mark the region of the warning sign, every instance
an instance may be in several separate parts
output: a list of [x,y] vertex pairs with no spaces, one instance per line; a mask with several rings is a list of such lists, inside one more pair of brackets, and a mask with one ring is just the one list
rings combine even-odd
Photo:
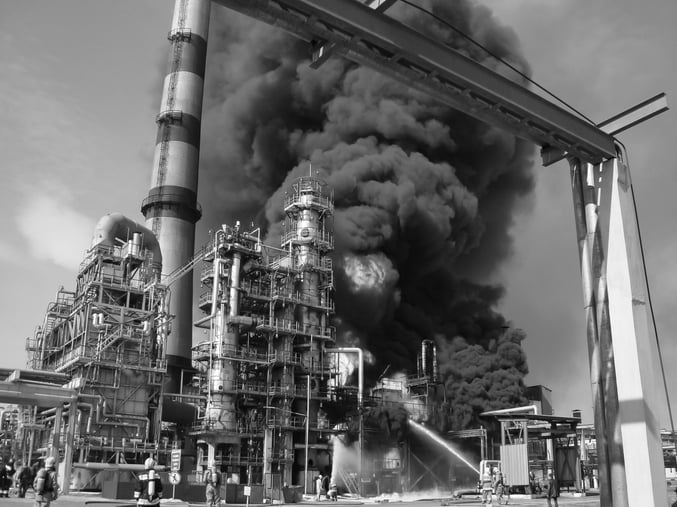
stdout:
[[173,472],[178,472],[181,468],[181,450],[179,449],[173,449],[171,452],[171,463],[170,470]]
[[172,485],[176,485],[180,483],[181,481],[181,474],[177,472],[170,472],[169,476],[169,481]]

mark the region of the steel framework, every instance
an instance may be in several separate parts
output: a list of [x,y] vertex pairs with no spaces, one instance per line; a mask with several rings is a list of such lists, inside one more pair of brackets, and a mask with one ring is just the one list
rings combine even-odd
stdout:
[[[163,383],[166,368],[164,346],[168,316],[164,312],[166,291],[164,286],[149,284],[154,275],[152,256],[138,241],[136,234],[134,239],[115,246],[97,244],[89,250],[79,269],[76,291],[59,290],[55,302],[49,304],[43,325],[39,327],[32,339],[27,340],[28,364],[30,368],[63,374],[69,380],[64,383],[73,393],[68,401],[54,396],[56,409],[68,408],[66,425],[56,428],[54,408],[39,408],[31,422],[37,428],[35,450],[43,455],[49,454],[50,441],[56,438],[67,443],[77,462],[141,463],[146,455],[158,453],[161,424]],[[28,394],[26,385],[20,391]]]
[[198,372],[196,380],[205,399],[192,432],[198,439],[198,474],[211,462],[222,469],[233,482],[264,485],[269,498],[283,484],[304,484],[308,467],[315,473],[328,465],[330,445],[326,437],[334,432],[324,409],[336,399],[329,382],[336,375],[325,356],[325,348],[335,342],[335,330],[329,323],[334,312],[332,263],[328,254],[333,248],[332,226],[333,195],[325,184],[312,175],[294,181],[285,197],[284,206],[287,218],[279,249],[261,243],[258,231],[244,232],[239,227],[224,226],[215,233],[207,248],[200,278],[206,289],[198,304],[207,315],[196,322],[196,326],[206,328],[209,338],[193,347],[193,359]]

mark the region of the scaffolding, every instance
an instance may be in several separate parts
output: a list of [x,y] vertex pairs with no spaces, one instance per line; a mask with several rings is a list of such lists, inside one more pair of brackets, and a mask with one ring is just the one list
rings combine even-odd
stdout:
[[42,455],[48,454],[55,426],[63,433],[56,438],[65,441],[67,428],[72,434],[73,457],[75,462],[128,463],[142,463],[145,456],[158,454],[162,412],[162,396],[166,365],[164,347],[170,321],[164,310],[168,293],[165,286],[151,283],[157,276],[151,252],[143,248],[143,237],[137,233],[131,240],[114,245],[98,244],[89,249],[79,268],[75,292],[59,288],[55,302],[49,303],[43,324],[36,331],[34,337],[27,340],[28,367],[34,370],[46,370],[64,374],[70,380],[66,385],[78,393],[77,407],[64,413],[69,424],[54,425],[54,409],[35,410],[27,422],[33,430],[34,450]]

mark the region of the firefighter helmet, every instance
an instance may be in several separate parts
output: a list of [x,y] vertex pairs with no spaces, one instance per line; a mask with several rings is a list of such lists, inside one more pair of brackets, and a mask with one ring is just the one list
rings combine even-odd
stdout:
[[45,463],[45,468],[50,469],[54,468],[56,460],[55,459],[53,456],[49,456],[51,457],[46,458]]
[[144,463],[145,469],[148,470],[154,468],[156,464],[155,460],[152,458],[150,457],[146,459]]

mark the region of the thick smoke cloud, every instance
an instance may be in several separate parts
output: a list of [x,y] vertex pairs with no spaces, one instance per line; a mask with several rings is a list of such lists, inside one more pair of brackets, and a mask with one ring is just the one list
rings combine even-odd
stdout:
[[[316,70],[308,68],[309,46],[280,31],[224,9],[214,8],[207,76],[200,195],[205,209],[204,228],[236,220],[253,221],[267,229],[270,244],[280,244],[283,193],[293,179],[308,173],[310,163],[335,191],[335,261],[337,324],[341,342],[366,347],[375,358],[367,377],[375,378],[390,364],[390,371],[416,371],[415,359],[423,339],[435,339],[445,388],[454,408],[453,427],[468,427],[482,410],[521,403],[522,378],[528,370],[520,344],[523,333],[507,329],[508,321],[494,310],[504,289],[485,282],[511,251],[510,229],[516,209],[527,206],[532,188],[532,147],[508,134],[478,122],[376,72],[335,57]],[[420,2],[501,57],[528,73],[512,31],[498,25],[488,10],[468,0]],[[388,11],[393,16],[504,74],[497,61],[445,26],[402,4]]]

